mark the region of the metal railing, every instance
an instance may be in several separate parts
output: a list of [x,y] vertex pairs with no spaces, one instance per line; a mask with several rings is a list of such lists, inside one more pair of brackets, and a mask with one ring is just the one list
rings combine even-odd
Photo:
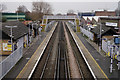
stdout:
[[46,32],[50,31],[53,26],[56,22],[57,21],[52,21],[47,24],[46,25],[45,30]]
[[0,80],[9,72],[12,68],[21,58],[23,54],[23,47],[21,47],[19,48],[9,55],[7,58],[0,62]]
[[81,27],[80,28],[81,32],[86,35],[86,36],[92,40],[94,40],[94,34],[87,30]]

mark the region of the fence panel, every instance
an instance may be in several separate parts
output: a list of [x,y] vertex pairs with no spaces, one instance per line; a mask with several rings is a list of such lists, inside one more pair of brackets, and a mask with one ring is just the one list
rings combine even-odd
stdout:
[[108,46],[107,41],[103,40],[102,41],[102,50],[107,53],[108,51]]
[[91,34],[91,32],[87,30],[82,28],[81,26],[80,28],[82,33],[84,34],[92,40],[94,39],[94,36],[92,32]]
[[2,79],[11,69],[15,64],[19,61],[23,54],[23,50],[22,52],[23,48],[24,47],[21,47],[19,48],[9,55],[7,58],[0,62],[0,79]]

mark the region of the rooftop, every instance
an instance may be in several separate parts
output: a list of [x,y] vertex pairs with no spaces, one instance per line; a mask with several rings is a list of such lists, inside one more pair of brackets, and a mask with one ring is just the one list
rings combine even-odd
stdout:
[[28,29],[29,31],[28,27],[27,27],[22,23],[18,21],[7,21],[9,22],[2,23],[2,31],[10,37],[11,33],[10,30],[11,29],[4,26],[18,26],[15,28],[13,28],[13,32],[12,32],[14,37],[12,38],[15,40],[16,40],[21,37],[28,33]]

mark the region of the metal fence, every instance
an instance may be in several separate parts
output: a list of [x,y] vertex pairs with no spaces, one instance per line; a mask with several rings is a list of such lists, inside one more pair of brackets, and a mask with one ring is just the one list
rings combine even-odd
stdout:
[[0,62],[0,79],[2,79],[12,68],[15,64],[19,61],[23,54],[23,50],[22,52],[23,48],[24,47],[21,47],[19,48],[9,55],[7,58]]
[[46,23],[45,31],[48,32],[50,31],[52,27],[55,23],[55,21],[53,21],[49,22],[47,25]]
[[108,42],[104,40],[102,40],[102,50],[107,53],[108,53]]
[[94,34],[91,32],[81,27],[80,28],[81,32],[86,35],[86,36],[92,40],[94,39]]

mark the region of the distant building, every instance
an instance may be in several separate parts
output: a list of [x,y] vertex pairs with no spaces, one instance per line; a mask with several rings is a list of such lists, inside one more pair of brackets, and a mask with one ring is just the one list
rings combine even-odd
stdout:
[[[104,25],[102,25],[101,32],[101,37],[106,36],[110,36],[117,35],[116,31],[113,29],[109,27],[107,27]],[[91,30],[91,31],[94,35],[94,42],[98,44],[99,44],[100,36],[100,26],[99,25],[97,26],[92,29]]]
[[72,13],[67,13],[67,16],[76,16],[76,14]]
[[93,12],[80,12],[79,11],[78,16],[82,16],[80,17],[85,16],[95,16],[95,13]]
[[111,16],[107,17],[100,17],[101,23],[105,24],[106,27],[110,27],[114,29],[114,31],[115,29],[117,33],[120,33],[120,17],[116,16],[113,17]]
[[95,16],[116,16],[116,15],[115,11],[110,11],[104,10],[102,11],[95,11]]
[[9,21],[14,21],[21,20],[19,19],[25,20],[25,14],[23,13],[2,13],[2,17],[6,18],[8,22]]

